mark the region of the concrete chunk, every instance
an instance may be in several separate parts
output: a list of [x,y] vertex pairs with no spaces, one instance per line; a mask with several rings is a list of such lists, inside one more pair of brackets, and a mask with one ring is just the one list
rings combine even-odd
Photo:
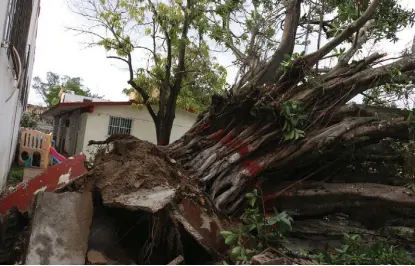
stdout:
[[164,208],[167,204],[171,202],[174,197],[176,193],[176,190],[170,187],[157,186],[150,189],[144,189],[142,188],[134,192],[128,194],[122,195],[112,199],[106,199],[105,193],[103,194],[104,204],[109,206],[120,207],[126,208],[132,210],[140,210],[152,213],[154,213]]
[[90,192],[82,194],[74,192],[60,193],[40,192],[37,197],[32,222],[30,237],[25,264],[33,265],[46,264],[84,264],[88,246],[88,235],[93,213],[92,195]]
[[88,264],[93,265],[104,265],[108,264],[108,260],[106,258],[101,252],[94,250],[89,250],[87,254],[87,260]]

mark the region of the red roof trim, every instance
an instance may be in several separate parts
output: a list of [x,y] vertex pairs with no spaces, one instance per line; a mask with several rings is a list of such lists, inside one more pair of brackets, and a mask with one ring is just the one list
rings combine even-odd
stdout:
[[[45,111],[43,114],[44,115],[49,112],[57,108],[62,107],[70,107],[72,106],[81,108],[85,107],[102,106],[123,106],[135,104],[141,104],[140,102],[136,101],[129,101],[115,102],[108,101],[104,102],[69,102],[59,103],[51,108]],[[187,110],[185,110],[191,113],[195,113],[195,111],[191,109]]]
[[88,107],[91,106],[106,106],[127,105],[131,105],[137,102],[129,101],[117,102],[113,102],[107,101],[109,102],[75,102],[59,103],[52,108],[55,108],[59,106],[64,106],[62,107],[69,106]]
[[78,107],[80,108],[98,106],[120,106],[131,105],[138,102],[132,101],[124,101],[122,102],[69,102],[59,103],[47,110],[42,114],[44,115],[48,113],[60,107]]

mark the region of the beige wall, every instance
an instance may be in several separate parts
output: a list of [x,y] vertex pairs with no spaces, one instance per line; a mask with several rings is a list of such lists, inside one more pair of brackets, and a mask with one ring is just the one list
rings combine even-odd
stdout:
[[[110,116],[116,116],[124,118],[129,118],[133,120],[131,134],[139,139],[148,141],[156,144],[156,138],[155,127],[150,115],[145,108],[138,109],[130,106],[95,106],[93,113],[88,113],[82,114],[88,116],[82,119],[79,141],[83,141],[83,147],[82,151],[88,154],[93,152],[93,148],[86,146],[90,140],[105,140],[108,136],[108,128]],[[172,142],[178,139],[187,131],[188,131],[196,120],[197,116],[194,114],[178,109],[176,112],[176,117],[174,121],[170,140]]]

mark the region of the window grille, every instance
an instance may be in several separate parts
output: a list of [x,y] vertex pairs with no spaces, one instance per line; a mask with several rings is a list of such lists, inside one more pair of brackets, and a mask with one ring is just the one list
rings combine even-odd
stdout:
[[132,119],[123,118],[119,117],[115,117],[111,116],[110,119],[108,129],[108,135],[110,136],[116,134],[131,134],[132,120]]
[[16,0],[9,0],[8,6],[7,9],[5,25],[5,29],[3,39],[6,43],[10,43],[11,39],[11,34],[13,22],[14,14],[15,16],[16,4]]

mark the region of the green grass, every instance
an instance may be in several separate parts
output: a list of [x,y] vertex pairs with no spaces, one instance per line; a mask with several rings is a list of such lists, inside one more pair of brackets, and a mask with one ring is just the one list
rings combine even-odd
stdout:
[[14,166],[13,165],[8,174],[7,183],[8,185],[12,185],[13,186],[18,184],[23,181],[24,172],[24,168],[22,167]]

